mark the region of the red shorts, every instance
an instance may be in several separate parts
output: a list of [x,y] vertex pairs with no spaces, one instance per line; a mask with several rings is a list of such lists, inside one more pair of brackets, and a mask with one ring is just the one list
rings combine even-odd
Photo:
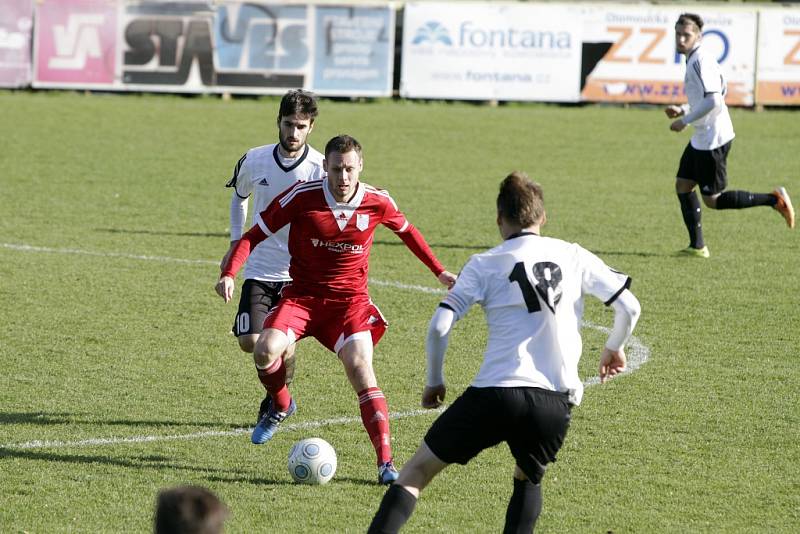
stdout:
[[274,328],[282,331],[295,340],[310,336],[314,337],[323,345],[334,353],[338,353],[342,346],[349,341],[370,336],[374,347],[378,344],[388,325],[377,306],[367,296],[350,299],[329,299],[317,297],[284,297],[268,314],[264,323],[264,328]]

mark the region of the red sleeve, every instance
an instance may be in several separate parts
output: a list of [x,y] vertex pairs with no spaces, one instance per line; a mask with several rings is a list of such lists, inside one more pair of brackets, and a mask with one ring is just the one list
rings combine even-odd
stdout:
[[234,278],[241,267],[243,265],[253,249],[262,241],[268,237],[258,225],[255,225],[247,232],[242,236],[235,246],[222,271],[221,276],[229,276]]
[[397,234],[411,251],[432,271],[434,275],[438,277],[445,269],[435,256],[422,235],[414,226],[409,223],[405,230]]
[[396,204],[387,191],[380,191],[376,193],[382,197],[383,211],[381,217],[381,224],[382,224],[393,232],[403,232],[410,224],[403,213],[398,208]]

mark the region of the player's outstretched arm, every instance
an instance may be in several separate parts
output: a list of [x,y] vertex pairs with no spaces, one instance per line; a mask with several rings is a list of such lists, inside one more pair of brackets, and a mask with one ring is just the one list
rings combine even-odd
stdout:
[[422,235],[413,225],[409,224],[403,232],[395,232],[418,259],[424,263],[431,271],[445,285],[449,284],[441,280],[440,276],[446,272],[443,266],[437,259]]

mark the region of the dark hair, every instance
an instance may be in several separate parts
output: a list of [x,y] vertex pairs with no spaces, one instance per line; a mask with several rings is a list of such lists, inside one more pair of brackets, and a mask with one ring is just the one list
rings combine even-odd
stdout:
[[526,173],[519,171],[514,171],[501,182],[497,199],[497,207],[498,215],[510,223],[520,225],[522,229],[541,222],[544,215],[543,191],[539,184],[531,180]]
[[681,13],[676,23],[676,26],[681,26],[689,24],[693,24],[697,26],[698,29],[702,31],[704,23],[702,19],[699,15],[691,13]]
[[351,136],[345,134],[341,134],[329,140],[325,147],[324,154],[327,159],[332,152],[336,152],[342,154],[352,151],[355,151],[361,158],[362,152],[362,146],[356,139]]
[[228,515],[228,509],[212,491],[196,486],[181,486],[164,490],[158,494],[154,519],[154,534],[218,534],[223,532],[223,524]]
[[294,115],[299,115],[308,118],[313,123],[318,114],[317,97],[313,93],[299,89],[288,91],[281,99],[277,121],[280,123],[282,117]]

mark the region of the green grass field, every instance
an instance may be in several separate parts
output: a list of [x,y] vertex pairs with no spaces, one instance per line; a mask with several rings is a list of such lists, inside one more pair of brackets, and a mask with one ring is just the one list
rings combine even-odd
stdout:
[[[228,532],[364,532],[385,489],[375,484],[374,454],[359,421],[356,399],[336,358],[312,340],[302,341],[293,391],[300,410],[268,446],[251,446],[248,431],[262,394],[249,356],[241,352],[229,332],[236,306],[214,295],[218,260],[227,248],[229,190],[222,187],[246,148],[275,141],[277,100],[0,92],[0,362],[0,532],[148,532],[158,489],[187,482],[213,488],[231,508]],[[449,269],[457,272],[470,255],[498,243],[493,205],[499,181],[511,170],[522,168],[543,184],[549,220],[545,234],[580,243],[632,278],[644,311],[635,334],[650,360],[635,372],[587,390],[559,458],[544,480],[544,508],[536,531],[556,533],[796,532],[800,521],[800,388],[798,291],[799,232],[788,230],[778,213],[764,207],[730,213],[704,210],[704,229],[712,257],[705,261],[672,257],[688,241],[672,186],[678,159],[689,135],[668,132],[669,122],[657,108],[510,106],[396,102],[358,103],[324,101],[311,143],[320,149],[333,134],[351,133],[365,145],[364,181],[388,189]],[[437,287],[435,279],[389,231],[379,230],[373,250],[371,294],[392,325],[376,351],[375,367],[392,412],[407,415],[392,422],[394,452],[400,466],[410,457],[436,413],[417,413],[424,376],[424,333],[440,294],[402,286]],[[499,532],[511,486],[511,453],[499,446],[467,465],[448,468],[425,492],[405,532]],[[796,111],[732,111],[737,137],[729,161],[731,187],[761,192],[784,184],[800,204],[800,117]],[[308,487],[292,484],[285,459],[293,442],[313,435],[330,441],[340,457],[337,476],[328,486]],[[476,308],[454,331],[445,367],[451,401],[468,385],[479,364],[486,334],[482,314]],[[605,336],[592,326],[584,330],[583,377],[592,378]],[[614,314],[592,300],[584,318],[593,325],[610,325]]]

